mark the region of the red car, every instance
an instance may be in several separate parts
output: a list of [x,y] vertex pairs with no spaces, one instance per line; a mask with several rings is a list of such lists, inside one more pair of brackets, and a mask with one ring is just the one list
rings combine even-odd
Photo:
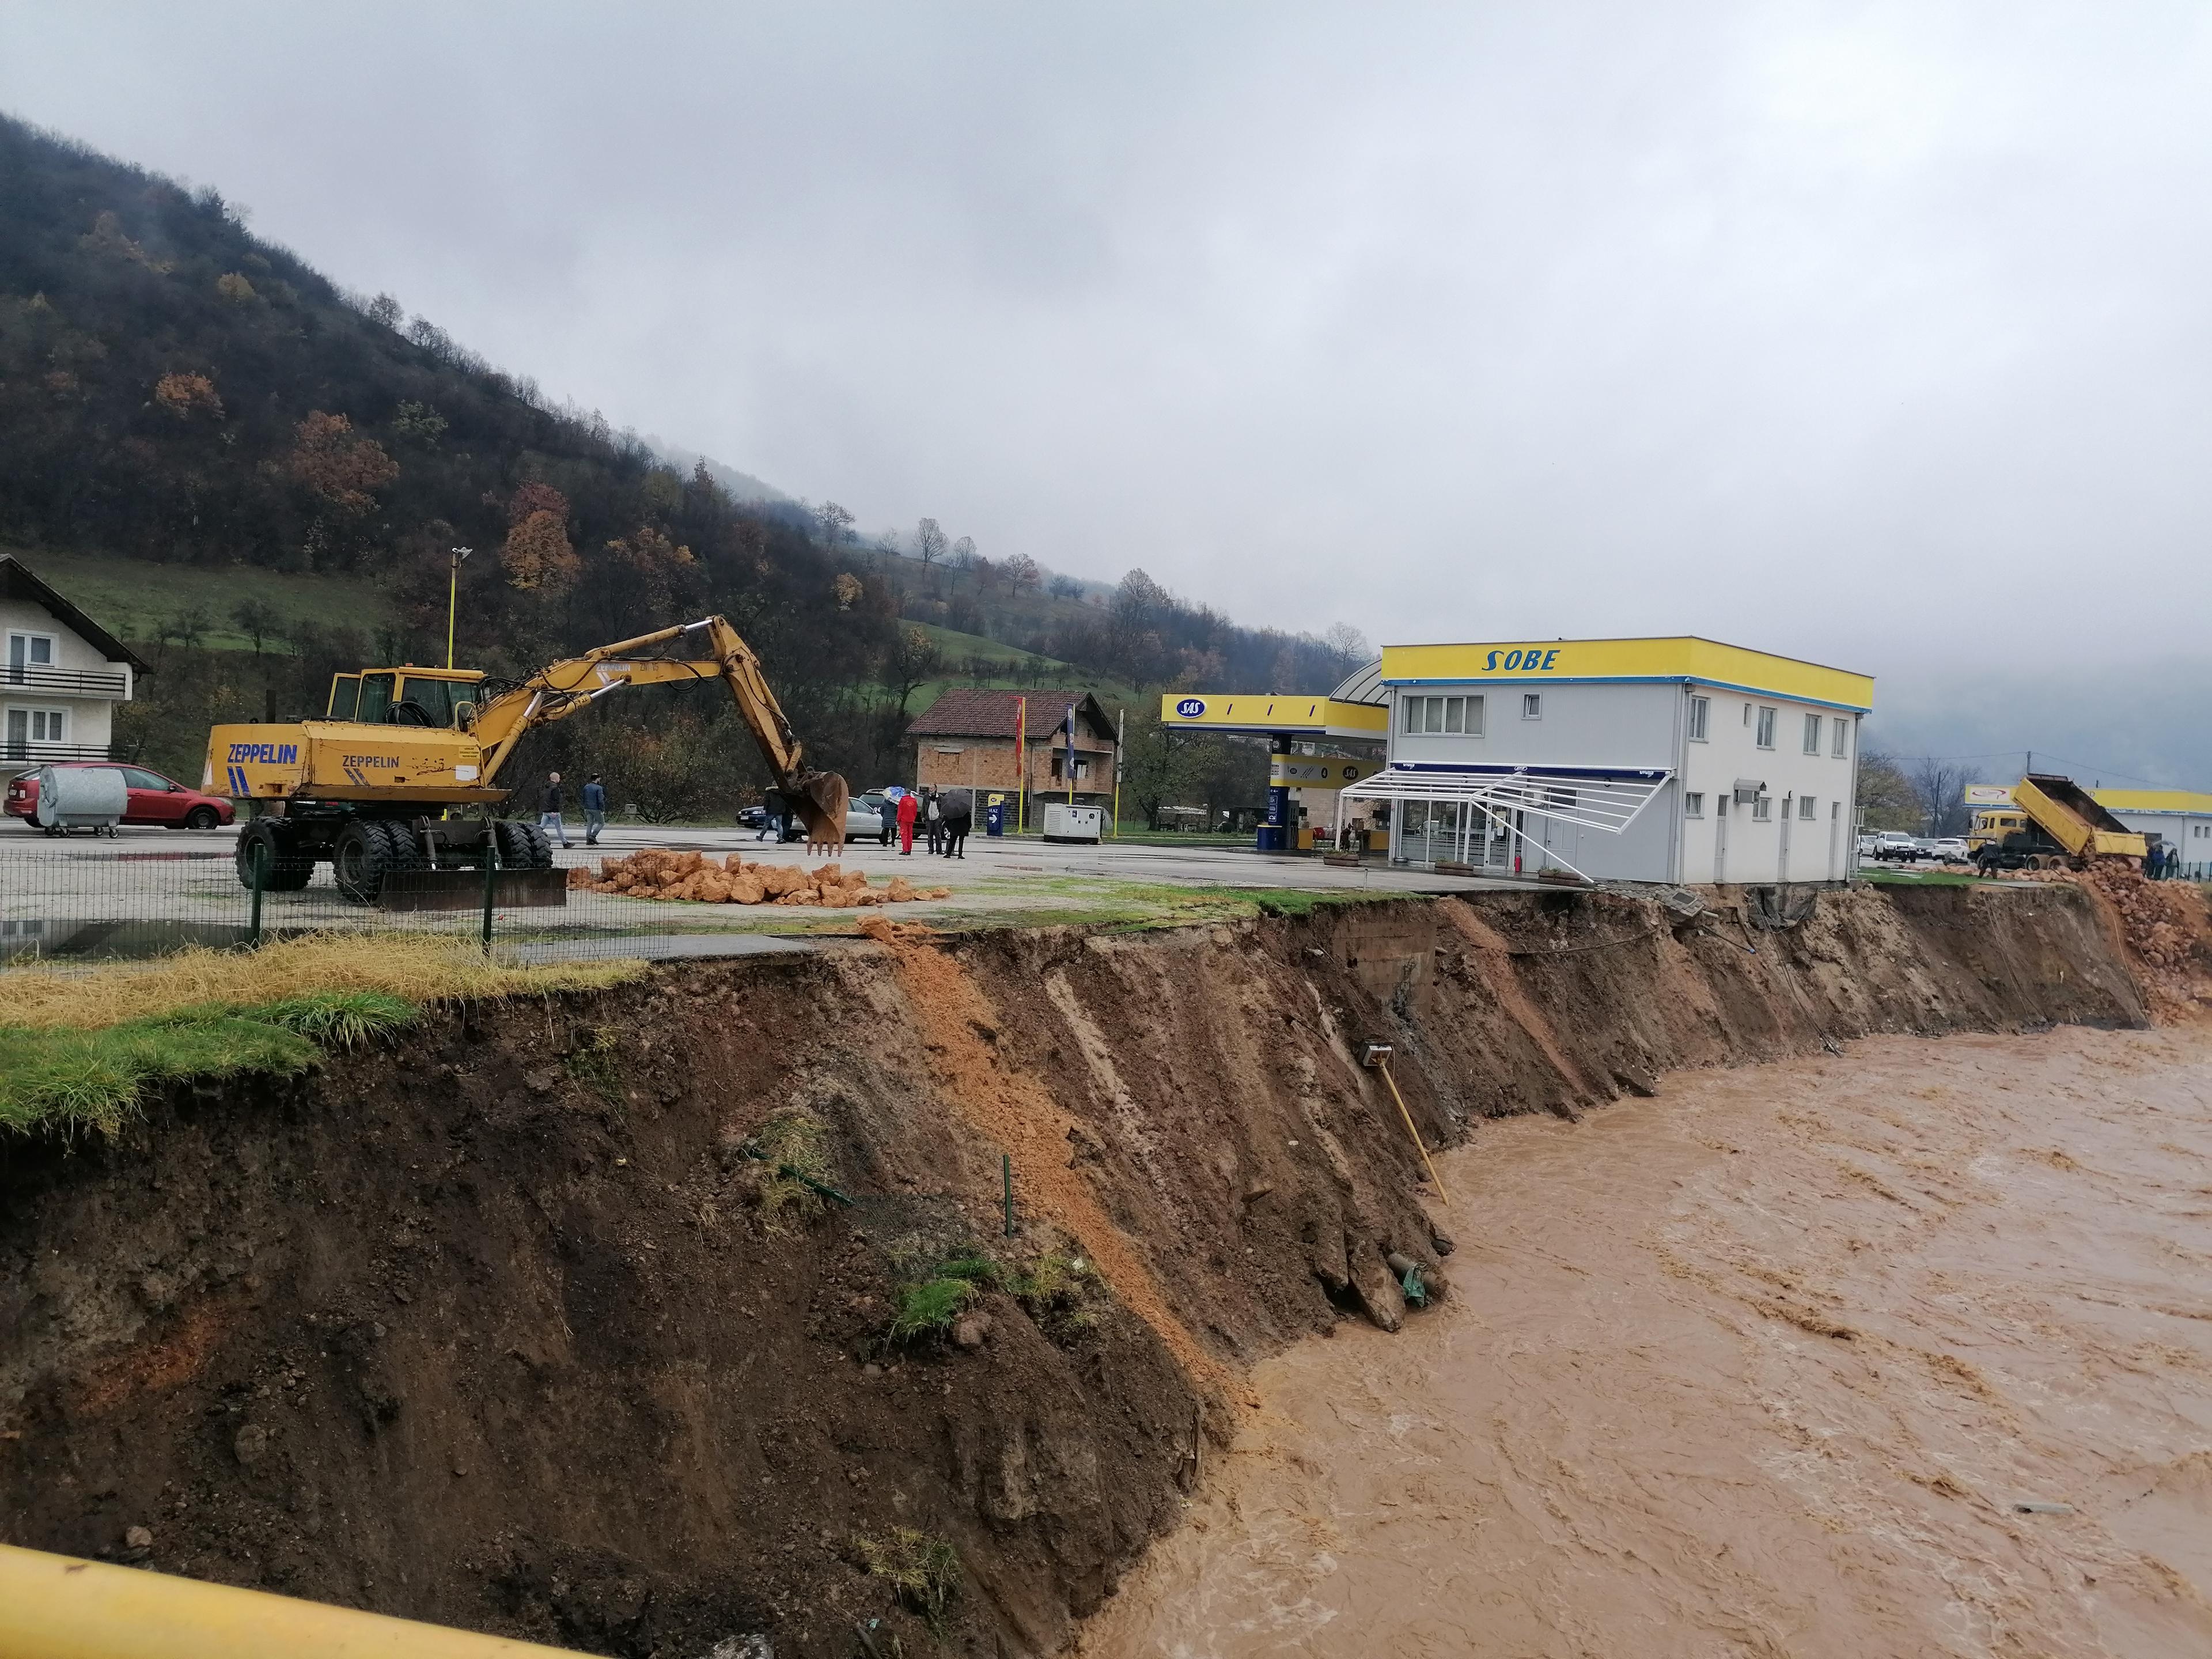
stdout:
[[[230,825],[234,816],[232,801],[191,789],[161,775],[138,766],[96,762],[55,762],[57,768],[108,767],[124,773],[129,799],[122,823],[205,830]],[[12,777],[6,787],[4,813],[29,821],[34,811],[38,796],[38,770],[33,769]]]

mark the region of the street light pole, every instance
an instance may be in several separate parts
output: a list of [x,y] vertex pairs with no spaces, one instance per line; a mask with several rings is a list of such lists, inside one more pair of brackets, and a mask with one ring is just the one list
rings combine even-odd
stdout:
[[473,550],[466,547],[454,547],[450,550],[449,569],[449,607],[447,659],[446,666],[450,670],[454,666],[454,631],[457,605],[458,574],[459,563],[470,556]]

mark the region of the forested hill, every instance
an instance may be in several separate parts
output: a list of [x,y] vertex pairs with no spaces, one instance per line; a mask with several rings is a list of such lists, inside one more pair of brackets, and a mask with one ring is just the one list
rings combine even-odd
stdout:
[[[1029,556],[927,562],[858,542],[842,513],[735,498],[703,461],[679,472],[639,438],[544,397],[530,378],[498,368],[386,297],[350,295],[284,249],[255,237],[215,189],[191,190],[0,115],[0,545],[72,560],[137,560],[206,575],[219,602],[159,625],[155,683],[133,729],[155,760],[181,768],[206,720],[298,712],[331,666],[371,657],[426,661],[443,649],[449,549],[477,550],[460,568],[459,653],[463,661],[512,675],[553,656],[714,610],[730,615],[759,651],[796,724],[824,762],[869,777],[896,765],[902,718],[917,688],[915,622],[935,623],[921,681],[1006,669],[957,637],[974,635],[1062,660],[1059,672],[1144,688],[1188,675],[1251,669],[1291,691],[1322,687],[1346,655],[1313,640],[1248,630],[1176,601],[1140,574],[1115,599],[1058,582]],[[715,742],[726,714],[691,698],[677,730],[626,700],[613,719],[630,734],[547,733],[545,757],[635,769],[641,738],[668,769],[702,773],[714,793],[750,787],[757,771],[744,744]],[[257,589],[297,593],[304,580],[377,601],[312,619],[258,607]],[[216,644],[252,641],[253,671],[199,661]]]

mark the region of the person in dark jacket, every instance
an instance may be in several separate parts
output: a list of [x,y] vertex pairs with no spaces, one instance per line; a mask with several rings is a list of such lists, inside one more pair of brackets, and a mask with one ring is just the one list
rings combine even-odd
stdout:
[[560,845],[565,848],[571,845],[568,838],[562,817],[563,794],[561,783],[561,775],[557,771],[550,773],[542,803],[538,826],[541,830],[559,837]]
[[879,844],[885,848],[890,847],[896,833],[898,822],[896,799],[886,795],[883,798],[879,811],[880,835]]
[[772,787],[764,792],[763,817],[762,829],[757,840],[774,839],[780,845],[784,837],[784,824],[787,809],[784,794],[779,790]]
[[937,792],[932,791],[925,794],[922,811],[926,826],[929,854],[937,854],[942,851],[942,811],[940,798]]
[[586,827],[586,846],[595,846],[606,821],[605,793],[599,774],[593,774],[584,787],[581,796]]
[[945,856],[964,858],[964,842],[972,826],[973,799],[971,791],[956,789],[946,792],[943,800],[941,825],[942,851]]

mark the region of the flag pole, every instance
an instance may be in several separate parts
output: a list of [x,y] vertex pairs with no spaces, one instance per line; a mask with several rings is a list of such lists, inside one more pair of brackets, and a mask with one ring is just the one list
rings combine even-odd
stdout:
[[1018,807],[1017,834],[1022,833],[1025,826],[1026,775],[1026,743],[1025,732],[1026,696],[1018,698],[1017,763],[1018,775],[1017,788]]

